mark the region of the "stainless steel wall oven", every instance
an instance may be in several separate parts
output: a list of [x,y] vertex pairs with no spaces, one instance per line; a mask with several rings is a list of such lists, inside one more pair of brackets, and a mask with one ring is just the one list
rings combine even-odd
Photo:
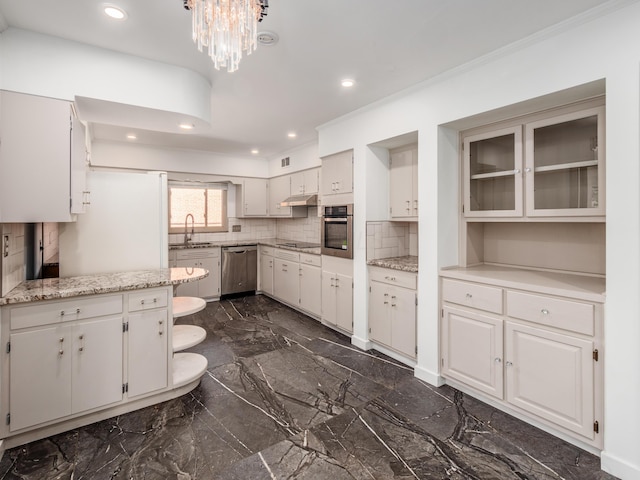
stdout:
[[321,225],[321,254],[345,258],[353,258],[353,204],[333,206],[327,206],[323,207],[323,213]]

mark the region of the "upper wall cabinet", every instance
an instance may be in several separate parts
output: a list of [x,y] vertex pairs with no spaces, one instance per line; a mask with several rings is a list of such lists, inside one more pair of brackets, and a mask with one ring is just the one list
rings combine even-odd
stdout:
[[[321,183],[321,194],[324,196],[337,196],[347,194],[352,194],[353,190],[353,152],[350,150],[341,153],[332,155],[322,158]],[[352,200],[344,203],[352,203]]]
[[417,220],[418,216],[418,176],[417,145],[390,150],[390,213],[391,219],[412,220]]
[[604,221],[604,175],[605,171],[604,146],[604,105],[578,110],[568,108],[564,111],[557,111],[552,115],[538,115],[529,117],[529,122],[494,130],[463,136],[464,206],[464,215],[468,220],[496,218],[539,221],[552,217],[562,217],[585,221]]
[[240,185],[236,185],[236,214],[238,218],[249,217],[263,217],[267,216],[268,210],[268,179],[256,178],[245,178]]
[[317,194],[319,190],[319,185],[320,167],[302,171],[291,174],[291,195]]
[[75,220],[75,213],[82,213],[88,200],[85,193],[86,171],[86,151],[82,126],[74,117],[71,102],[11,92],[1,91],[0,99],[0,222],[12,223],[49,222],[67,222]]

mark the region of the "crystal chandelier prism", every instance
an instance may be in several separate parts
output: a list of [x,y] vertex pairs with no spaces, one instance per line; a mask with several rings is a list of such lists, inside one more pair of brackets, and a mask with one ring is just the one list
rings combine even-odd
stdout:
[[204,47],[208,47],[208,52],[217,70],[226,67],[228,72],[236,72],[244,51],[249,55],[257,48],[257,26],[267,14],[268,0],[183,0],[184,8],[192,12],[192,38],[201,53]]

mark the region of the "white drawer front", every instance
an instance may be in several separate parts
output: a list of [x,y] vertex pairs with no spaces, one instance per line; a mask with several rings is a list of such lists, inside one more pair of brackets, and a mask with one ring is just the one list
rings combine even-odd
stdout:
[[177,251],[176,256],[177,260],[187,260],[191,259],[212,258],[216,258],[220,257],[221,250],[218,246],[213,248],[205,248],[185,249]]
[[316,266],[321,266],[321,256],[319,255],[300,253],[299,258],[300,263],[305,264]]
[[128,307],[130,312],[154,309],[157,308],[166,308],[168,301],[168,295],[166,290],[144,290],[141,291],[130,293],[128,297]]
[[95,317],[120,313],[123,309],[122,295],[106,295],[88,298],[84,297],[77,297],[76,299],[53,302],[31,304],[27,306],[12,308],[10,315],[10,325],[12,330],[69,321],[80,320]]
[[443,279],[442,286],[442,299],[444,301],[461,305],[498,314],[502,314],[503,310],[503,294],[501,288],[447,279]]
[[274,248],[269,246],[259,246],[260,250],[259,251],[261,255],[268,255],[273,256],[274,252]]
[[507,291],[507,315],[511,317],[588,335],[594,335],[595,330],[594,323],[594,305],[585,303],[526,293]]
[[369,272],[370,280],[398,286],[415,290],[417,287],[417,275],[412,273],[393,269],[376,267],[370,267]]
[[293,262],[299,262],[299,258],[300,254],[297,252],[290,251],[286,250],[276,249],[275,254],[276,257],[279,258]]

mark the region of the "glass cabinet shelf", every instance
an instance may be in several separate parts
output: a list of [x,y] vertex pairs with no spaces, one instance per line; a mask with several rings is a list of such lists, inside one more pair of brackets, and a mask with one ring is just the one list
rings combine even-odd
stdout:
[[591,160],[589,161],[573,162],[551,165],[536,167],[534,168],[534,172],[537,173],[555,171],[571,169],[576,168],[591,167],[599,165],[597,160]]

